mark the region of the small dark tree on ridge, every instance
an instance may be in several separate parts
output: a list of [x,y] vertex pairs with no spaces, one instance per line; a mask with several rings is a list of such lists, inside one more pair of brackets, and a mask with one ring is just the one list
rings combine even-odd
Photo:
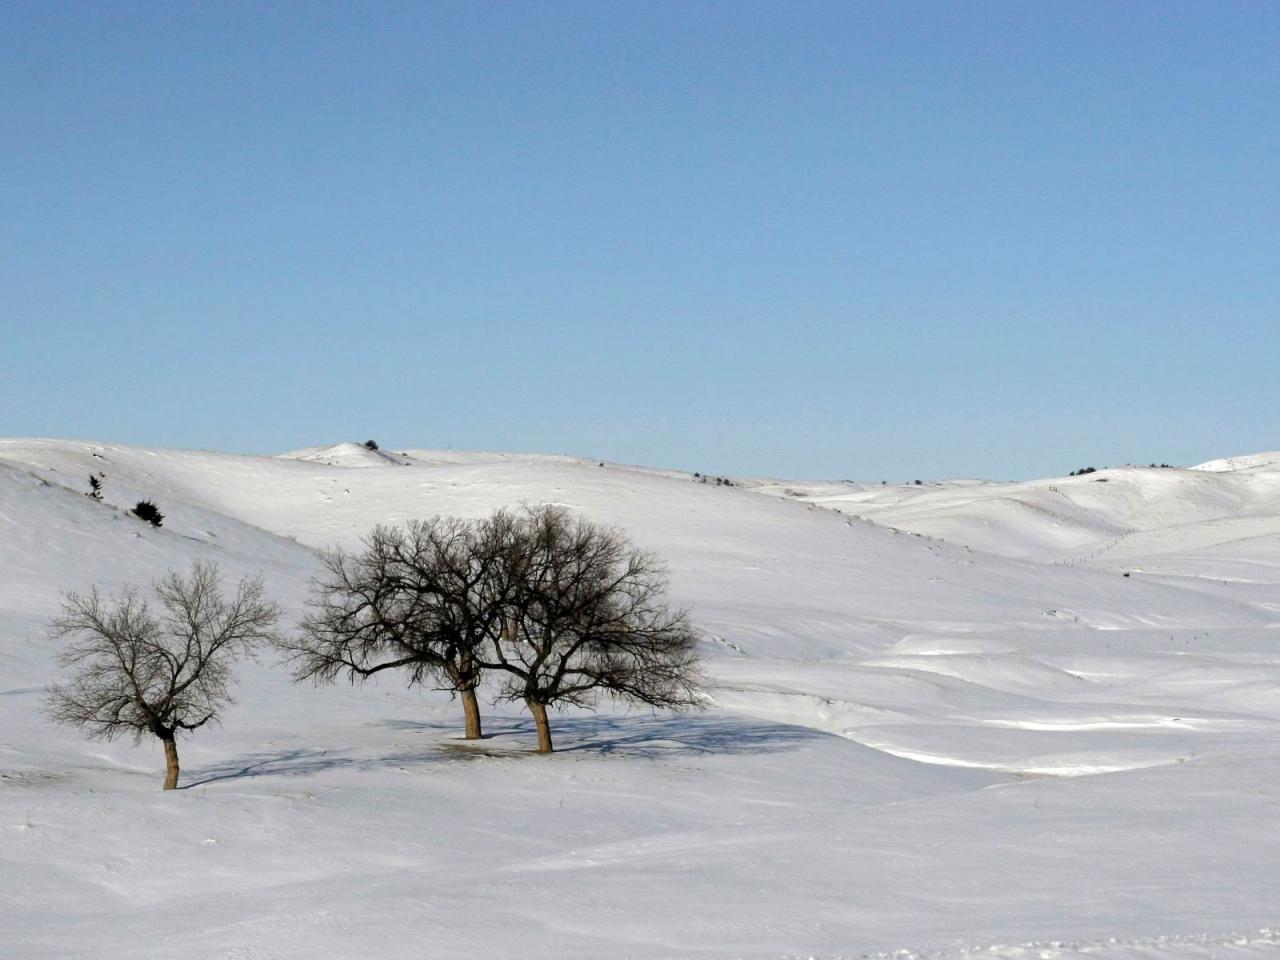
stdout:
[[159,510],[156,504],[149,500],[142,500],[137,503],[131,512],[140,519],[145,521],[158,528],[162,526],[164,516]]

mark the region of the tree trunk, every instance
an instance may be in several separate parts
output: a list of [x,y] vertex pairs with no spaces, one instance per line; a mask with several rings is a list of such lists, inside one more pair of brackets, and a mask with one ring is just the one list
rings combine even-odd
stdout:
[[166,776],[163,789],[167,790],[176,789],[180,772],[178,755],[175,740],[171,737],[161,739],[164,745],[167,769]]
[[545,704],[534,701],[528,701],[527,704],[534,719],[538,737],[538,752],[543,754],[553,752],[553,746]]
[[468,687],[459,691],[463,706],[465,721],[465,731],[464,738],[468,740],[481,739],[482,735],[481,719],[477,696],[474,687]]

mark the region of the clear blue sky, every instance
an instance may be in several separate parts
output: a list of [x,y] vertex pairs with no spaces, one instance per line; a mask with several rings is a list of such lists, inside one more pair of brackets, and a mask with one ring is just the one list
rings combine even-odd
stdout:
[[1129,460],[1185,463],[1280,445],[1280,5],[1259,2],[759,3],[42,3],[7,3],[0,26],[0,435],[73,437],[260,453],[372,436],[384,445],[558,452],[716,472],[895,480],[963,475],[1016,478]]

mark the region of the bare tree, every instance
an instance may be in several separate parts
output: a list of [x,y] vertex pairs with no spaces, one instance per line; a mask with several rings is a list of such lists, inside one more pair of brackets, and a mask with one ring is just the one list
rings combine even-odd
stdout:
[[178,731],[192,731],[217,720],[223,707],[231,702],[230,689],[236,659],[251,653],[258,644],[272,639],[279,609],[265,599],[262,579],[242,580],[230,600],[223,595],[216,564],[196,562],[188,579],[172,572],[153,585],[164,612],[156,614],[132,587],[113,600],[104,600],[95,588],[86,596],[66,594],[61,614],[50,626],[55,638],[69,641],[59,658],[62,665],[74,671],[71,681],[50,688],[46,708],[54,721],[84,729],[91,738],[110,740],[126,734],[138,742],[149,733],[164,743],[167,768],[164,789],[175,789],[180,775],[176,739]]
[[635,548],[619,530],[592,523],[561,508],[544,506],[526,509],[504,567],[511,598],[502,634],[491,643],[492,658],[485,665],[507,674],[500,698],[525,702],[535,720],[540,753],[554,750],[546,708],[564,705],[592,705],[602,694],[619,700],[672,709],[695,708],[703,704],[696,635],[684,611],[670,609],[665,599],[667,583],[664,567],[653,554]]
[[280,641],[297,679],[330,683],[343,674],[354,683],[386,670],[406,670],[410,685],[428,683],[457,695],[463,703],[466,739],[480,739],[482,731],[477,693],[483,667],[478,655],[481,647],[500,630],[510,582],[503,574],[515,526],[514,518],[501,510],[483,521],[439,517],[408,523],[404,529],[378,526],[363,540],[364,548],[358,555],[335,550],[325,555],[326,575],[316,583],[308,615],[302,620],[300,634]]

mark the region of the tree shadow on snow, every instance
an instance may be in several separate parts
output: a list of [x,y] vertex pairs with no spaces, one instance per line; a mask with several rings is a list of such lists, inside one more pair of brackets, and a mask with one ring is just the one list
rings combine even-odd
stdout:
[[[618,755],[650,759],[687,755],[763,753],[781,751],[831,735],[814,729],[726,715],[708,714],[676,714],[588,715],[557,715],[550,721],[556,754],[579,754]],[[491,756],[516,757],[530,754],[536,744],[536,733],[531,718],[495,717],[487,718],[485,741],[452,740],[449,749]],[[395,720],[380,725],[401,730],[439,731],[441,725]]]
[[618,754],[635,757],[657,758],[685,753],[710,754],[752,754],[777,752],[829,737],[826,733],[803,727],[730,716],[700,715],[621,716],[566,718],[560,725],[563,752],[592,752],[605,755]]
[[189,789],[221,781],[272,775],[314,773],[344,765],[350,761],[337,756],[330,757],[327,751],[292,750],[277,754],[254,754],[224,763],[202,768],[193,775],[199,778],[179,785],[179,789]]
[[[674,715],[570,715],[553,718],[552,729],[557,755],[610,756],[648,760],[671,759],[690,756],[756,754],[784,751],[831,736],[815,729],[725,715],[680,714]],[[218,782],[270,776],[306,776],[338,769],[364,770],[389,769],[481,759],[535,757],[536,733],[530,718],[487,717],[484,740],[466,741],[457,736],[457,724],[388,720],[375,725],[403,732],[421,732],[427,741],[420,750],[400,751],[379,756],[359,756],[340,751],[296,749],[277,753],[257,753],[197,769],[180,789],[190,789]]]
[[195,779],[180,785],[179,789],[190,789],[221,781],[255,778],[263,776],[305,776],[336,769],[365,770],[383,768],[399,768],[442,759],[439,751],[400,752],[380,757],[363,757],[346,755],[340,751],[314,750],[292,750],[273,754],[253,754],[220,764],[200,768],[191,774]]

